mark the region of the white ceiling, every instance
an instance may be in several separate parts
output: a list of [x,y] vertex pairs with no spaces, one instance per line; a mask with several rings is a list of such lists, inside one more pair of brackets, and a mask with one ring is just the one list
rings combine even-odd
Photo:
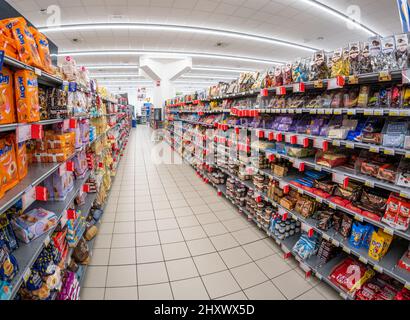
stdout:
[[[8,0],[8,2],[39,28],[45,26],[48,16],[39,11],[57,3],[61,9],[62,25],[82,23],[151,23],[172,24],[211,28],[256,34],[281,39],[308,46],[330,50],[347,44],[351,41],[366,40],[369,35],[361,29],[350,30],[344,21],[308,4],[302,0],[79,0]],[[243,40],[225,36],[208,35],[192,32],[170,32],[130,30],[100,30],[92,31],[55,32],[47,35],[59,46],[59,51],[94,50],[123,50],[130,49],[198,52],[241,56],[282,61],[289,61],[301,56],[308,56],[310,52],[268,43]],[[345,14],[351,4],[360,7],[362,24],[384,36],[401,32],[401,27],[397,11],[396,0],[318,0],[321,2]],[[259,63],[203,58],[193,58],[193,65],[216,66],[230,68],[265,69],[268,65]],[[138,56],[83,56],[75,58],[79,64],[138,64]],[[81,39],[80,43],[72,43],[73,38]],[[216,47],[217,42],[225,43],[224,47]],[[121,15],[121,20],[113,19],[113,15]]]

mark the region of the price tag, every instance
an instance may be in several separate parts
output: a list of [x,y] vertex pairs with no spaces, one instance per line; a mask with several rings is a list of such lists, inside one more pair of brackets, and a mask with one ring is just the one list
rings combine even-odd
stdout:
[[341,145],[339,140],[333,140],[332,143],[333,146],[340,146]]
[[389,112],[389,116],[399,116],[399,111],[397,110],[390,110]]
[[364,110],[364,115],[366,116],[370,116],[374,115],[374,114],[373,110],[367,109]]
[[374,182],[369,180],[366,180],[365,182],[365,186],[372,188],[374,188]]
[[301,93],[305,92],[305,84],[303,83],[297,83],[293,84],[293,92],[296,93]]
[[359,257],[359,261],[360,261],[365,264],[369,263],[368,262],[368,260],[362,256]]
[[384,82],[393,80],[392,79],[392,77],[390,71],[381,71],[379,74],[379,82]]
[[316,109],[312,109],[308,112],[312,115],[317,114],[317,110]]
[[355,144],[351,142],[346,142],[346,148],[350,149],[354,149],[355,148]]
[[405,288],[409,290],[410,290],[410,282],[406,282],[405,284]]
[[341,76],[338,76],[338,77],[331,79],[328,80],[328,90],[338,89],[343,88],[343,87],[345,84],[345,78]]
[[295,110],[293,109],[288,109],[288,113],[290,114],[294,114],[295,112]]
[[298,191],[299,194],[303,195],[304,194],[304,190],[299,188]]
[[380,148],[375,146],[373,146],[369,148],[369,151],[375,153],[379,153],[380,152]]
[[50,240],[50,236],[47,236],[45,240],[44,241],[44,246],[46,247],[50,244],[51,238]]
[[377,265],[376,265],[372,268],[375,270],[380,273],[383,273],[384,271],[385,270],[381,267]]
[[374,110],[374,115],[377,116],[383,116],[384,115],[384,111],[382,110]]
[[323,203],[323,199],[321,197],[317,196],[316,197],[316,202],[321,203]]
[[19,125],[17,128],[17,142],[19,143],[31,140],[32,132],[32,126],[30,125]]
[[388,234],[393,236],[394,234],[394,229],[387,227],[386,226],[383,230],[384,232]]
[[347,247],[344,246],[343,249],[344,252],[348,254],[351,254],[351,250]]
[[337,240],[333,239],[332,238],[332,243],[334,246],[339,247],[340,245],[340,244]]
[[24,273],[23,278],[24,283],[28,283],[27,282],[29,279],[31,275],[31,269],[29,268],[28,267]]
[[314,168],[315,170],[321,172],[322,171],[322,167],[319,165],[315,165]]
[[405,154],[405,158],[408,159],[410,159],[410,152],[406,152]]
[[322,236],[323,239],[327,241],[331,240],[330,239],[330,237],[325,233],[323,233]]
[[393,155],[391,156],[395,155],[395,151],[396,150],[392,149],[385,148],[384,150],[384,154],[387,155]]
[[349,75],[348,82],[349,84],[354,85],[352,84],[357,84],[359,83],[359,79],[357,75],[351,75],[350,77]]
[[326,109],[325,112],[326,115],[332,115],[333,114],[333,110],[331,109]]
[[362,218],[364,217],[358,214],[355,214],[355,215],[354,219],[360,222],[363,222],[364,219]]
[[337,115],[341,115],[342,113],[342,109],[334,109],[333,114]]
[[319,89],[323,88],[324,86],[324,84],[322,80],[316,80],[318,81],[314,81],[314,88]]
[[335,203],[331,202],[329,202],[329,207],[333,209],[337,209],[337,205]]
[[401,197],[408,199],[410,199],[410,194],[403,191],[401,191],[400,194]]
[[317,114],[321,115],[325,114],[325,110],[323,109],[317,109]]
[[356,109],[349,109],[347,112],[348,115],[356,115]]
[[41,77],[42,75],[42,70],[38,69],[39,68],[34,68],[34,72],[37,76]]
[[316,273],[317,280],[318,278],[320,281],[324,278],[318,273]]
[[303,110],[301,109],[296,109],[296,114],[302,114]]
[[409,111],[407,110],[401,110],[399,113],[400,116],[403,117],[409,116]]

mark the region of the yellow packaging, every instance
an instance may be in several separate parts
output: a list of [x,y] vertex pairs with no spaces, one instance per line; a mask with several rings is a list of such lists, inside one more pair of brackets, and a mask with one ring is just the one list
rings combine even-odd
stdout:
[[373,259],[377,261],[381,260],[386,253],[392,241],[393,237],[393,236],[390,235],[385,233],[381,230],[377,231],[379,232],[373,232],[370,244],[368,255]]
[[0,124],[10,124],[16,122],[15,117],[14,99],[13,80],[13,74],[8,68],[4,67],[0,72]]
[[15,86],[16,106],[18,122],[20,123],[35,122],[40,121],[40,110],[38,94],[38,86],[37,77],[32,71],[24,70],[18,70],[15,74]]

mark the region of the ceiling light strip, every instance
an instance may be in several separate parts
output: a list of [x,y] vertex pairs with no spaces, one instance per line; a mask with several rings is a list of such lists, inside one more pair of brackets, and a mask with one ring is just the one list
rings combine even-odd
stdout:
[[57,54],[52,54],[52,56],[56,56],[60,57],[67,56],[98,56],[131,55],[149,55],[153,58],[158,57],[183,57],[190,56],[188,57],[206,58],[227,60],[238,61],[250,62],[263,64],[276,65],[281,65],[286,62],[264,59],[239,56],[223,55],[219,54],[205,53],[190,52],[168,51],[156,51],[134,50],[97,50],[95,51],[71,51],[61,52]]
[[119,30],[123,29],[132,30],[143,30],[158,31],[165,32],[163,31],[182,32],[199,33],[209,35],[223,36],[237,38],[243,40],[249,40],[262,42],[285,46],[308,51],[315,51],[319,49],[285,40],[273,38],[266,36],[259,35],[228,30],[215,29],[211,28],[188,26],[183,25],[161,24],[133,23],[116,23],[94,24],[90,24],[78,24],[66,25],[55,27],[47,27],[39,28],[39,31],[45,33],[79,31],[108,30]]
[[300,0],[303,2],[332,15],[341,19],[345,21],[346,22],[354,24],[356,27],[369,34],[373,36],[378,35],[379,35],[377,32],[364,25],[360,22],[353,19],[347,15],[327,5],[315,0]]

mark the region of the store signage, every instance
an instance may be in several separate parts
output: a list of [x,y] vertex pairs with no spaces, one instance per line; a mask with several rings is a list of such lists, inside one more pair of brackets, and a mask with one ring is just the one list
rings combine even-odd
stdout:
[[269,92],[268,89],[264,88],[266,89],[262,89],[260,94],[261,94],[262,97],[267,97]]

